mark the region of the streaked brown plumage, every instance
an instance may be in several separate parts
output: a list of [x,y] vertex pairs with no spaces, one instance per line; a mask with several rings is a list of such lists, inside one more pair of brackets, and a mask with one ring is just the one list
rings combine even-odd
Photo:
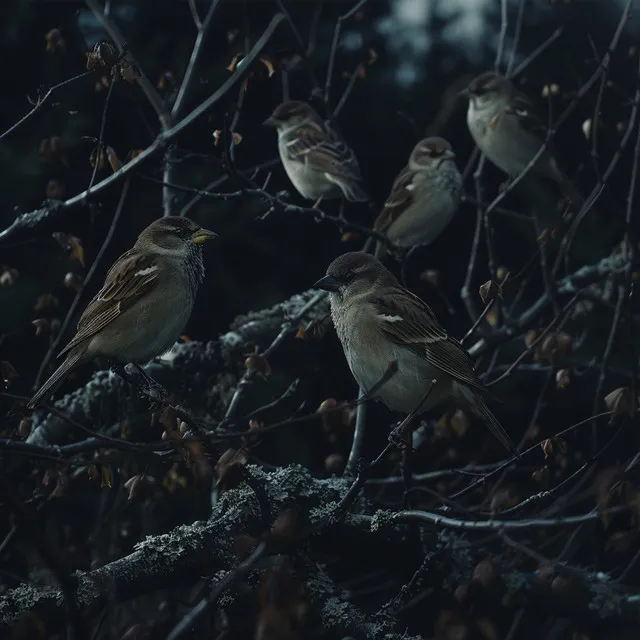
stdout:
[[[339,257],[327,268],[327,275],[315,284],[330,292],[331,314],[349,366],[357,382],[364,391],[370,390],[384,377],[392,362],[397,362],[397,372],[378,390],[377,395],[390,409],[407,414],[417,410],[419,414],[450,400],[479,416],[500,442],[514,454],[518,455],[507,433],[485,403],[486,389],[479,379],[469,355],[459,342],[447,334],[427,304],[402,286],[393,275],[374,257],[364,252],[350,252]],[[436,381],[426,399],[425,395],[432,381]]]
[[[456,211],[460,200],[462,185],[462,179],[455,162],[455,154],[449,142],[441,137],[428,137],[415,144],[407,164],[398,175],[392,187],[391,192],[374,224],[375,230],[386,234],[393,245],[406,249],[413,246],[430,244],[441,234],[452,219]],[[379,244],[376,254],[381,254],[383,246]]]
[[303,197],[311,200],[344,198],[350,201],[368,201],[368,196],[363,186],[358,162],[354,153],[331,123],[323,121],[318,113],[309,104],[299,101],[288,101],[278,106],[264,124],[277,128],[279,153],[286,172],[294,186]]
[[124,363],[132,362],[143,363],[169,350],[181,333],[190,315],[197,289],[204,277],[201,243],[216,235],[202,228],[190,219],[178,217],[164,217],[154,222],[141,232],[133,248],[121,255],[108,272],[103,287],[90,302],[78,322],[76,335],[59,354],[67,356],[60,366],[35,394],[26,406],[33,408],[58,386],[72,369],[98,356]]

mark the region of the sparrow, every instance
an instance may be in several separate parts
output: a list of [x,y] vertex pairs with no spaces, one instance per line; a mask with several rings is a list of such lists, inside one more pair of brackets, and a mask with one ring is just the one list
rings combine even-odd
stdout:
[[415,412],[420,414],[451,400],[481,418],[501,443],[515,455],[519,456],[508,435],[486,404],[484,398],[489,392],[478,378],[470,356],[458,341],[447,334],[428,305],[418,297],[403,287],[378,259],[364,252],[349,252],[338,257],[329,265],[326,275],[313,285],[330,292],[331,316],[351,371],[359,386],[367,393],[384,378],[393,362],[397,363],[397,370],[374,394],[392,410],[408,414]]
[[[490,71],[476,77],[460,94],[468,97],[467,122],[469,130],[476,144],[489,160],[512,178],[516,178],[529,164],[538,152],[546,139],[547,129],[537,115],[530,100],[507,79]],[[575,206],[579,205],[582,199],[574,186],[561,169],[554,155],[552,145],[548,144],[535,165],[529,170],[528,175],[536,176],[552,182],[559,188],[560,194]]]
[[275,127],[278,133],[278,145],[280,157],[288,177],[302,197],[316,201],[316,207],[320,200],[344,198],[352,202],[368,201],[369,197],[362,185],[362,179],[358,162],[354,153],[331,123],[323,120],[317,112],[308,104],[300,101],[289,101],[280,104],[263,124],[267,126]]
[[[394,181],[391,192],[374,224],[374,230],[385,233],[392,244],[405,249],[417,245],[430,244],[441,234],[455,214],[461,197],[462,179],[455,162],[455,154],[449,142],[441,137],[429,137],[418,142],[412,151],[408,162]],[[378,257],[383,251],[382,243],[378,243],[376,253]]]
[[119,257],[107,273],[104,285],[89,303],[78,322],[76,334],[58,356],[66,355],[64,361],[28,402],[27,407],[34,408],[57,387],[71,370],[99,356],[121,363],[144,363],[168,351],[179,337],[190,316],[197,290],[205,275],[201,244],[217,235],[203,228],[188,218],[171,216],[157,219],[141,232],[134,246]]

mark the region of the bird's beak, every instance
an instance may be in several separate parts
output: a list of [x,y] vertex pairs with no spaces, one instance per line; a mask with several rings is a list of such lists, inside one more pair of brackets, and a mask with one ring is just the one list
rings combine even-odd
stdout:
[[270,117],[268,117],[263,123],[262,122],[263,126],[271,127],[275,127],[276,125],[276,120],[272,116]]
[[218,234],[208,230],[202,228],[197,231],[193,233],[190,239],[192,243],[197,244],[203,244],[206,240],[211,239],[218,237]]
[[458,94],[458,96],[469,98],[473,96],[473,95],[467,86],[465,88],[461,90]]
[[343,284],[339,280],[334,277],[330,275],[326,275],[315,283],[314,282],[313,288],[318,288],[327,291],[333,292],[337,292]]
[[448,149],[443,152],[442,157],[445,159],[455,159],[456,155],[454,151]]

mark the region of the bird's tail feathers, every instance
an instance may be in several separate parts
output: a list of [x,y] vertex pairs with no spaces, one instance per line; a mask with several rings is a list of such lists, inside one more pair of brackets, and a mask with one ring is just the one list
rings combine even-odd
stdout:
[[378,259],[382,259],[386,252],[386,250],[385,246],[382,242],[378,241],[377,240],[374,252],[374,256]]
[[27,409],[32,409],[39,405],[42,401],[62,383],[62,381],[69,371],[77,365],[81,361],[82,355],[82,351],[69,354],[63,362],[38,390],[27,404]]
[[342,191],[345,198],[351,202],[370,202],[370,197],[364,187],[354,180],[346,180],[338,179],[334,176],[330,176],[329,174],[325,174],[327,177],[338,185]]
[[510,451],[512,455],[519,459],[521,457],[508,434],[486,404],[483,398],[470,388],[459,384],[460,395],[464,403],[467,405],[468,409],[485,422],[487,426],[504,447]]

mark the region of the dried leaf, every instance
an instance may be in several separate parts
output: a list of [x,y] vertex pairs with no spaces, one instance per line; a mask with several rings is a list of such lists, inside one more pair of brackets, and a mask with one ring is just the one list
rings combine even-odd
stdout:
[[491,280],[489,280],[479,287],[479,293],[482,300],[485,305],[491,301],[497,298],[502,299],[502,290],[500,285]]
[[274,523],[271,530],[272,538],[276,539],[282,542],[287,542],[291,540],[295,532],[298,516],[297,512],[293,509],[289,509],[280,514]]
[[16,268],[11,268],[6,265],[0,265],[0,286],[9,286],[14,285],[18,278],[19,274]]
[[90,166],[95,169],[97,165],[97,170],[101,170],[105,168],[106,164],[106,155],[103,149],[96,148],[91,152],[90,157]]
[[48,497],[48,500],[55,498],[60,498],[64,496],[68,488],[69,484],[69,479],[65,474],[59,473],[56,480],[56,486]]
[[496,512],[502,509],[514,506],[518,501],[509,488],[498,490],[492,497],[490,507],[492,512]]
[[127,83],[133,83],[137,81],[140,76],[139,72],[135,65],[129,60],[124,59],[119,62],[117,69],[119,76],[123,78]]
[[18,435],[22,438],[26,438],[30,435],[31,431],[32,423],[32,419],[27,417],[22,418],[18,426],[17,431]]
[[465,412],[460,409],[456,409],[450,417],[450,426],[453,431],[458,438],[462,438],[466,433],[470,426],[470,421]]
[[66,50],[66,41],[62,36],[61,29],[54,28],[45,34],[46,51],[50,53],[63,52]]
[[111,168],[113,172],[115,172],[120,169],[123,165],[122,161],[118,157],[116,153],[112,147],[108,146],[106,152],[108,161]]
[[231,72],[235,71],[236,67],[237,67],[239,62],[244,56],[244,52],[240,52],[235,55],[232,60],[230,64],[228,65],[227,70]]
[[545,439],[541,444],[541,446],[545,459],[552,455],[553,451],[553,443],[551,439]]
[[555,575],[555,570],[553,566],[548,564],[543,564],[538,567],[535,572],[535,579],[538,584],[549,584],[549,583]]
[[131,149],[127,154],[125,160],[126,164],[135,158],[142,153],[143,149]]
[[300,636],[296,631],[302,623],[308,612],[308,604],[303,600],[304,590],[303,586],[293,573],[283,570],[271,569],[265,573],[261,582],[258,593],[260,611],[253,640],[272,640],[276,638],[280,640],[300,640]]
[[40,318],[32,321],[32,323],[36,329],[36,337],[37,337],[47,330],[48,330],[49,326],[49,321],[45,318]]
[[101,41],[96,44],[91,52],[86,52],[86,68],[91,71],[100,68],[110,68],[118,62],[118,52],[114,45],[106,41]]
[[175,79],[171,71],[164,71],[160,76],[157,83],[157,88],[160,90],[170,89],[176,86]]
[[610,392],[604,399],[605,405],[609,411],[613,411],[613,416],[627,415],[632,418],[636,410],[635,399],[631,390],[627,387],[620,387]]
[[340,475],[343,471],[345,467],[345,460],[343,455],[337,453],[333,453],[328,455],[325,459],[324,467],[326,471],[331,474]]
[[247,451],[243,448],[237,450],[230,448],[221,455],[216,465],[215,470],[217,479],[216,486],[221,494],[229,490],[238,486],[244,477],[244,468],[248,462],[248,458]]
[[60,136],[52,136],[54,137],[44,139],[40,142],[39,149],[39,154],[45,162],[51,163],[59,161],[68,167],[68,147],[65,141]]
[[532,479],[537,483],[543,486],[547,486],[549,482],[550,474],[548,467],[546,466],[534,471],[532,474]]
[[571,379],[570,369],[561,369],[556,372],[556,388],[559,390],[565,389],[570,383]]
[[112,488],[112,473],[110,465],[101,465],[100,469],[101,479],[101,488]]
[[56,200],[62,200],[64,196],[65,192],[65,185],[57,180],[52,179],[48,181],[45,191],[46,198]]
[[485,588],[489,587],[496,582],[498,575],[495,567],[490,560],[483,560],[478,563],[474,569],[473,576],[473,582],[478,584]]
[[265,55],[260,55],[259,60],[266,68],[268,73],[268,77],[271,77],[275,72],[276,63],[269,57]]
[[79,239],[73,236],[68,236],[69,246],[71,251],[70,258],[78,260],[83,267],[85,266],[84,251],[83,247]]
[[180,488],[184,489],[187,485],[187,479],[183,475],[179,473],[179,468],[177,464],[174,464],[170,470],[168,471],[163,480],[163,486],[171,493],[173,493]]
[[305,329],[303,325],[300,325],[296,333],[295,338],[298,339],[304,339],[306,334]]
[[135,498],[140,496],[143,488],[144,474],[137,474],[128,479],[124,484],[124,488],[128,493],[128,500],[130,501]]
[[537,346],[535,355],[535,359],[539,361],[547,361],[554,365],[565,357],[571,352],[573,340],[571,336],[565,332],[552,332],[544,337]]
[[111,83],[110,79],[106,76],[102,76],[98,81],[96,81],[94,88],[96,92],[100,92],[109,87]]
[[326,398],[318,407],[315,413],[323,413],[335,409],[338,405],[338,401],[334,398]]
[[73,290],[77,292],[81,290],[83,281],[82,277],[77,274],[69,272],[65,275],[64,282],[64,286]]
[[272,370],[270,365],[266,358],[260,354],[254,353],[247,356],[244,364],[247,371],[251,371],[255,370],[265,376],[269,376],[271,374]]

